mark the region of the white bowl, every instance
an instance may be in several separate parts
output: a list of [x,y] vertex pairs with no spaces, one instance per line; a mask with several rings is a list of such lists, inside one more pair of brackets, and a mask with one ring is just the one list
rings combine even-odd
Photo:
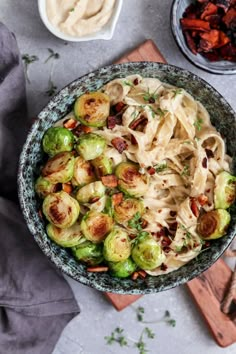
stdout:
[[62,32],[56,27],[52,25],[48,19],[46,11],[46,0],[38,0],[38,7],[40,16],[42,21],[48,30],[57,37],[62,39],[62,40],[75,42],[95,40],[102,39],[106,40],[110,40],[112,37],[114,33],[115,28],[121,9],[123,1],[124,0],[116,0],[112,16],[111,17],[107,23],[100,31],[87,35],[81,37],[71,36],[66,34]]

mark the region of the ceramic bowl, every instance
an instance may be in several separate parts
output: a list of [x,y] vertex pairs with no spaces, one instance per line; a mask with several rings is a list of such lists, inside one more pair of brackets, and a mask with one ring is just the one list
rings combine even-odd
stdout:
[[42,21],[46,27],[52,34],[61,39],[65,41],[79,42],[86,41],[97,40],[101,39],[106,40],[110,40],[113,36],[117,22],[119,17],[123,2],[123,0],[116,0],[114,9],[112,17],[110,19],[104,27],[99,31],[82,37],[78,37],[70,36],[60,31],[59,29],[52,25],[48,19],[46,11],[46,0],[38,0],[38,7],[40,16]]
[[194,55],[188,47],[185,40],[180,24],[180,20],[183,16],[185,10],[194,0],[174,0],[172,4],[171,13],[170,19],[172,32],[177,44],[185,56],[195,65],[200,68],[212,73],[219,74],[236,74],[236,62],[227,61],[223,60],[215,62],[211,62],[207,59],[200,55],[201,54]]
[[113,79],[137,73],[145,77],[154,77],[171,84],[184,88],[205,106],[210,113],[211,121],[226,139],[228,152],[233,158],[234,173],[236,169],[235,159],[236,151],[236,115],[222,96],[206,82],[197,76],[185,70],[166,64],[143,62],[112,65],[99,69],[72,82],[58,93],[41,112],[31,128],[21,154],[20,161],[18,179],[19,198],[24,217],[32,236],[45,254],[59,269],[79,282],[102,291],[124,294],[141,294],[156,293],[184,283],[197,276],[211,266],[222,254],[232,241],[236,233],[236,211],[232,216],[232,220],[227,235],[220,239],[213,241],[210,248],[203,252],[196,258],[181,268],[171,273],[155,277],[148,276],[144,279],[137,280],[113,278],[107,273],[88,273],[85,266],[76,262],[72,255],[65,249],[57,245],[49,239],[45,231],[45,226],[38,213],[39,205],[34,189],[35,178],[39,173],[39,167],[43,158],[43,153],[41,147],[41,142],[44,132],[58,120],[64,117],[71,109],[76,98],[87,91],[96,91],[103,85]]

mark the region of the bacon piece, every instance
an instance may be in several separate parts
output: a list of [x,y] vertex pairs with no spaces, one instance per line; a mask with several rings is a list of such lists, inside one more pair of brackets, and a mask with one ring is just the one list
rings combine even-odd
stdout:
[[134,272],[131,277],[132,280],[136,280],[139,276],[139,273],[138,272]]
[[133,145],[137,145],[138,144],[136,138],[131,134],[130,140],[131,138],[131,144]]
[[62,186],[62,190],[67,193],[69,194],[72,193],[73,189],[72,185],[69,183],[63,183]]
[[192,53],[196,55],[197,53],[197,49],[196,44],[193,38],[190,34],[189,31],[185,31],[184,34],[187,44]]
[[208,197],[206,195],[202,194],[200,194],[197,198],[198,201],[201,206],[204,206],[208,201]]
[[206,16],[212,15],[217,13],[218,7],[214,4],[210,2],[208,2],[205,7],[204,10],[201,15],[200,18],[204,20]]
[[117,112],[122,112],[120,111],[124,108],[125,104],[125,103],[121,101],[122,102],[118,102],[115,106],[116,113]]
[[204,21],[204,20],[199,19],[195,19],[181,18],[180,21],[182,28],[184,31],[187,30],[193,30],[197,31],[208,32],[210,31],[210,27],[209,22]]
[[219,29],[221,24],[222,18],[219,14],[211,14],[213,15],[209,15],[205,17],[205,20],[209,22],[212,29]]
[[113,206],[118,205],[123,201],[123,193],[119,192],[121,193],[117,193],[113,194],[111,198],[112,198],[112,202]]
[[192,19],[197,18],[197,15],[199,8],[196,4],[191,3],[185,10],[183,14],[184,19],[185,18],[189,18]]
[[232,28],[232,29],[236,27],[236,9],[232,8],[223,16],[222,20],[225,24],[227,28]]
[[123,139],[119,137],[115,137],[117,138],[113,138],[111,142],[114,147],[116,148],[119,153],[121,153],[125,150],[126,150],[128,146],[127,142]]
[[210,52],[201,52],[201,55],[205,57],[210,61],[213,62],[218,61],[222,59],[219,54],[216,50],[214,50]]
[[102,176],[101,178],[103,185],[110,188],[114,188],[117,187],[118,183],[117,177],[116,176],[111,174],[111,175]]
[[95,273],[100,272],[106,272],[108,271],[108,267],[106,266],[94,266],[92,267],[88,267],[87,270],[89,272],[97,272]]
[[139,118],[133,121],[129,124],[129,128],[133,130],[140,130],[140,127],[142,131],[144,127],[145,127],[148,122],[147,116],[146,118],[144,115],[141,115]]
[[70,119],[66,119],[63,123],[63,126],[68,129],[74,129],[76,126],[78,122],[74,119],[72,118],[68,118]]
[[222,59],[234,61],[236,62],[236,45],[235,47],[232,43],[228,43],[228,44],[220,48],[220,52],[222,57],[224,58]]
[[116,125],[116,116],[109,116],[107,119],[107,128],[109,129],[113,129]]
[[91,127],[82,125],[82,127],[81,128],[83,133],[89,133],[93,131],[93,128]]
[[199,211],[196,200],[195,198],[191,198],[190,201],[190,207],[195,217],[198,217],[199,215]]
[[145,277],[146,279],[147,273],[143,270],[139,270],[138,273],[140,276],[140,277],[144,279]]
[[156,172],[155,168],[153,167],[148,167],[147,171],[149,175],[154,175]]

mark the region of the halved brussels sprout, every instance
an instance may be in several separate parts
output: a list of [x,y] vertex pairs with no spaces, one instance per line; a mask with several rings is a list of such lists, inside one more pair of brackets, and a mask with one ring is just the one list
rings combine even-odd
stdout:
[[81,231],[80,225],[77,221],[76,223],[71,226],[71,227],[63,229],[57,227],[52,224],[48,224],[46,228],[48,236],[56,243],[61,246],[64,247],[73,247],[79,244],[83,235]]
[[77,152],[87,161],[88,160],[92,160],[96,158],[102,154],[106,146],[106,141],[103,137],[93,133],[82,134],[78,139],[78,141],[76,147]]
[[104,185],[103,185],[101,181],[97,181],[86,185],[79,189],[77,193],[76,194],[76,199],[81,203],[86,203],[91,202],[92,199],[96,198],[100,198],[105,195],[105,191],[106,189]]
[[111,232],[106,238],[104,242],[104,246],[103,253],[105,259],[110,262],[117,262],[126,260],[130,255],[131,253],[131,244],[128,235],[124,229],[116,227]]
[[215,181],[214,196],[214,200],[215,208],[218,209],[226,209],[230,207],[234,202],[235,201],[236,185],[236,177],[225,171],[223,171],[217,175]]
[[42,175],[53,184],[60,183],[66,183],[71,180],[71,179],[73,175],[75,158],[71,152],[62,152],[49,159],[42,170]]
[[102,176],[109,175],[107,174],[112,174],[112,160],[106,156],[104,155],[100,155],[100,156],[93,160],[91,162],[95,170],[96,175],[99,179]]
[[144,211],[144,206],[142,202],[140,200],[132,198],[128,198],[124,200],[119,204],[114,206],[114,215],[115,221],[121,224],[124,224],[134,217],[135,214],[138,213],[142,215]]
[[108,233],[111,231],[113,224],[113,220],[109,215],[105,214],[95,211],[89,211],[83,218],[81,222],[81,230],[85,237],[89,240],[95,243],[99,243],[103,241]]
[[80,261],[92,266],[101,263],[103,260],[103,245],[101,244],[95,244],[89,241],[84,241],[86,242],[81,243],[77,246],[72,248],[72,252],[75,258]]
[[41,176],[40,175],[36,181],[35,186],[35,190],[39,197],[43,199],[44,198],[49,194],[52,193],[56,192],[57,188],[57,185],[52,183],[48,180]]
[[146,270],[152,270],[159,266],[164,262],[166,257],[165,256],[162,252],[161,248],[154,238],[149,234],[147,234],[147,235],[139,237],[132,250],[132,254],[131,255],[134,261],[141,269]]
[[72,184],[75,186],[77,186],[81,187],[96,180],[93,170],[92,166],[91,166],[90,162],[86,161],[81,157],[80,156],[75,158],[74,171],[72,180]]
[[118,262],[108,262],[109,270],[112,276],[120,278],[124,278],[128,277],[136,270],[137,266],[131,258],[126,259],[126,260]]
[[216,210],[210,211],[206,213],[201,215],[198,220],[197,232],[198,232],[202,239],[217,239],[225,235],[231,219],[229,212],[223,209],[218,209]]
[[106,125],[106,120],[109,115],[110,107],[110,100],[109,96],[103,93],[99,92],[93,92],[84,94],[77,99],[74,106],[74,112],[77,119],[83,124],[87,126],[96,127],[101,127]]
[[54,225],[59,228],[68,228],[73,225],[76,221],[79,215],[80,209],[79,203],[67,193],[63,191],[58,192],[50,194],[44,199],[42,207],[43,212],[48,221]]
[[139,171],[139,165],[129,162],[122,162],[116,167],[115,174],[118,179],[118,187],[121,191],[130,196],[136,197],[140,197],[142,196],[147,192],[149,184],[149,177],[145,174],[140,174]]
[[42,144],[42,145],[44,152],[51,156],[53,156],[61,152],[70,151],[68,152],[72,151],[74,143],[74,136],[72,132],[65,128],[61,127],[50,127],[45,133],[43,137]]

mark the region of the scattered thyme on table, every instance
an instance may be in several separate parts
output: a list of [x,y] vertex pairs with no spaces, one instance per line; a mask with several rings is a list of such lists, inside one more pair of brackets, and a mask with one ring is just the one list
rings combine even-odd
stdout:
[[29,74],[29,65],[40,59],[35,55],[23,54],[22,57],[22,59],[24,63],[25,71],[25,75],[28,82],[29,83],[30,83]]
[[[116,327],[110,336],[105,336],[106,344],[111,345],[117,343],[122,347],[127,346],[125,347],[130,347],[132,342],[134,347],[138,349],[138,354],[145,354],[149,352],[145,339],[155,339],[155,334],[151,328],[147,327],[143,328],[139,337],[138,340],[134,340],[124,333],[124,328]],[[176,321],[171,318],[170,311],[166,310],[162,319],[151,321],[144,321],[144,315],[145,311],[144,307],[140,306],[135,309],[137,321],[144,324],[151,323],[159,323],[163,322],[172,327],[176,327]]]

